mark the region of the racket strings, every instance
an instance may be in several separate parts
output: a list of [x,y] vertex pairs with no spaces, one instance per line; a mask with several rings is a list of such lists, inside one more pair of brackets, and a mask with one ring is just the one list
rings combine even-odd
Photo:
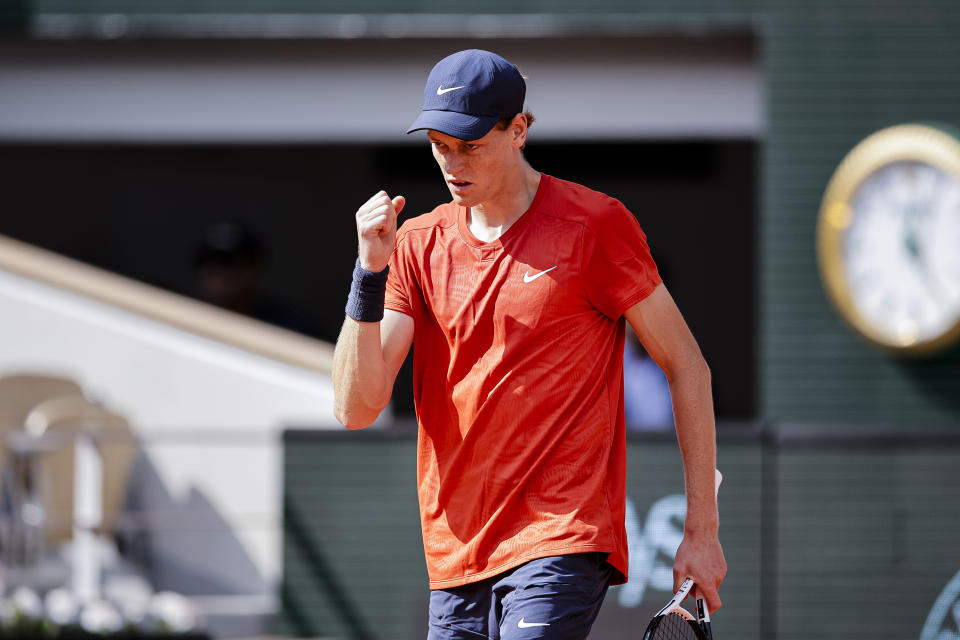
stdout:
[[674,610],[658,618],[655,629],[647,636],[648,640],[705,640],[705,636],[697,622]]

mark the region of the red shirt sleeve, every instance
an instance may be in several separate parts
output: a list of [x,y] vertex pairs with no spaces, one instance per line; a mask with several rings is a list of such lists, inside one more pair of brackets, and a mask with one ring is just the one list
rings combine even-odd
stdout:
[[628,309],[645,298],[662,282],[651,255],[645,236],[636,219],[620,202],[610,199],[591,218],[592,224],[585,229],[583,244],[583,258],[587,292],[591,302],[606,316],[617,320]]

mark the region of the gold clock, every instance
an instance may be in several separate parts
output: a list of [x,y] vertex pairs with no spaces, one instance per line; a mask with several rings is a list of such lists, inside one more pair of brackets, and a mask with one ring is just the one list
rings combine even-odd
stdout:
[[843,319],[870,341],[887,349],[910,354],[925,354],[943,350],[960,338],[960,140],[945,129],[921,124],[904,124],[881,130],[861,141],[844,157],[828,184],[821,205],[818,224],[818,258],[824,286]]

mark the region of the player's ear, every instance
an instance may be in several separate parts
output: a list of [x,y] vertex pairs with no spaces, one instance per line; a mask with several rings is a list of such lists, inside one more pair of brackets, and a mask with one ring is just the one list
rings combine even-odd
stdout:
[[518,113],[511,123],[510,129],[513,135],[513,140],[514,146],[520,149],[523,149],[525,145],[528,129],[527,118],[524,113]]

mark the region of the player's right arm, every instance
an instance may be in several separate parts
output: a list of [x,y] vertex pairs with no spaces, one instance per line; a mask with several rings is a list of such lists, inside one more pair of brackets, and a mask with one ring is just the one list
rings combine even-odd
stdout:
[[[386,309],[381,322],[361,322],[347,315],[335,348],[333,374],[334,392],[334,410],[336,418],[348,428],[362,428],[371,424],[389,403],[395,378],[413,341],[413,320],[410,316]],[[397,228],[397,215],[406,203],[401,195],[391,200],[382,190],[365,203],[356,213],[360,263],[365,270],[375,273],[385,269],[395,248]]]

